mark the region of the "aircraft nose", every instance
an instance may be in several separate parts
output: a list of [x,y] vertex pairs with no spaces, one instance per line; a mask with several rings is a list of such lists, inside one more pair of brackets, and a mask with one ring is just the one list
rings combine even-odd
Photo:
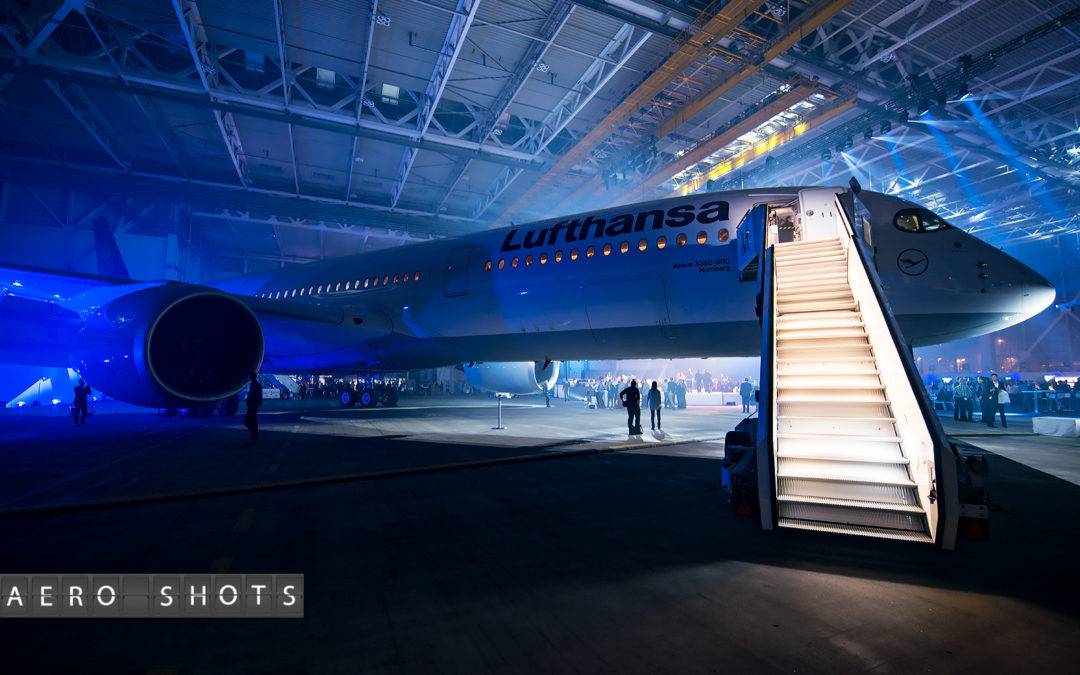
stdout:
[[1023,286],[1022,310],[1028,317],[1033,316],[1044,310],[1053,303],[1056,297],[1056,290],[1052,284],[1040,275],[1036,274],[1037,280],[1032,280]]

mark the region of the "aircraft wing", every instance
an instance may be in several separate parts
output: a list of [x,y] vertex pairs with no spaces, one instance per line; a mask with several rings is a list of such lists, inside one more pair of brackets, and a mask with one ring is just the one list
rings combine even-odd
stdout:
[[129,279],[60,271],[4,263],[0,268],[0,286],[6,295],[11,295],[26,299],[55,303],[59,301],[69,301],[93,289],[104,287],[112,287],[140,283]]
[[[44,269],[3,263],[0,267],[0,349],[4,362],[29,365],[67,366],[71,347],[83,319],[90,311],[126,294],[166,284],[180,284],[167,281],[145,282],[115,277]],[[341,345],[381,336],[391,332],[392,322],[384,313],[366,308],[316,305],[229,293],[231,297],[249,307],[263,324],[268,350],[287,353],[295,348],[311,349],[315,345]]]

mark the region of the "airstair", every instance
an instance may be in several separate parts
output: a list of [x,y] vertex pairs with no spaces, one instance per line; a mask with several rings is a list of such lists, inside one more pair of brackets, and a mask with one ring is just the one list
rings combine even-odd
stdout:
[[955,509],[943,522],[942,478],[955,481],[955,458],[926,399],[920,379],[882,291],[877,275],[844,204],[838,199],[830,210],[836,223],[804,230],[802,241],[772,243],[764,232],[762,393],[772,392],[760,411],[757,452],[760,508],[765,527],[807,530],[939,544],[951,549],[955,530]]

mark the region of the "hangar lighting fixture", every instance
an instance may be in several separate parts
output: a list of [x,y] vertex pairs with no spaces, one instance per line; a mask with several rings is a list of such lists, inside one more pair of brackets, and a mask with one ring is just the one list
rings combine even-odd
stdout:
[[539,61],[536,66],[536,69],[540,72],[546,73],[549,69],[549,65],[543,61]]
[[767,3],[768,8],[773,15],[777,18],[783,18],[786,14],[786,8],[785,3],[780,0],[769,0]]
[[376,16],[376,23],[381,26],[388,27],[391,25],[391,20],[389,16],[381,14]]
[[670,179],[672,189],[685,195],[767,153],[806,131],[809,127],[803,120],[807,114],[830,102],[822,93],[815,93],[771,117],[745,133],[699,162],[681,171]]

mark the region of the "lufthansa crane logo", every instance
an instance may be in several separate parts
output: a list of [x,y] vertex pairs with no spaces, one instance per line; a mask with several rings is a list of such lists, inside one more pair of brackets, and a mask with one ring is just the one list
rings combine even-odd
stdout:
[[916,276],[920,275],[926,271],[928,267],[928,259],[925,253],[917,249],[906,249],[900,253],[897,259],[898,268],[905,274],[912,276]]

